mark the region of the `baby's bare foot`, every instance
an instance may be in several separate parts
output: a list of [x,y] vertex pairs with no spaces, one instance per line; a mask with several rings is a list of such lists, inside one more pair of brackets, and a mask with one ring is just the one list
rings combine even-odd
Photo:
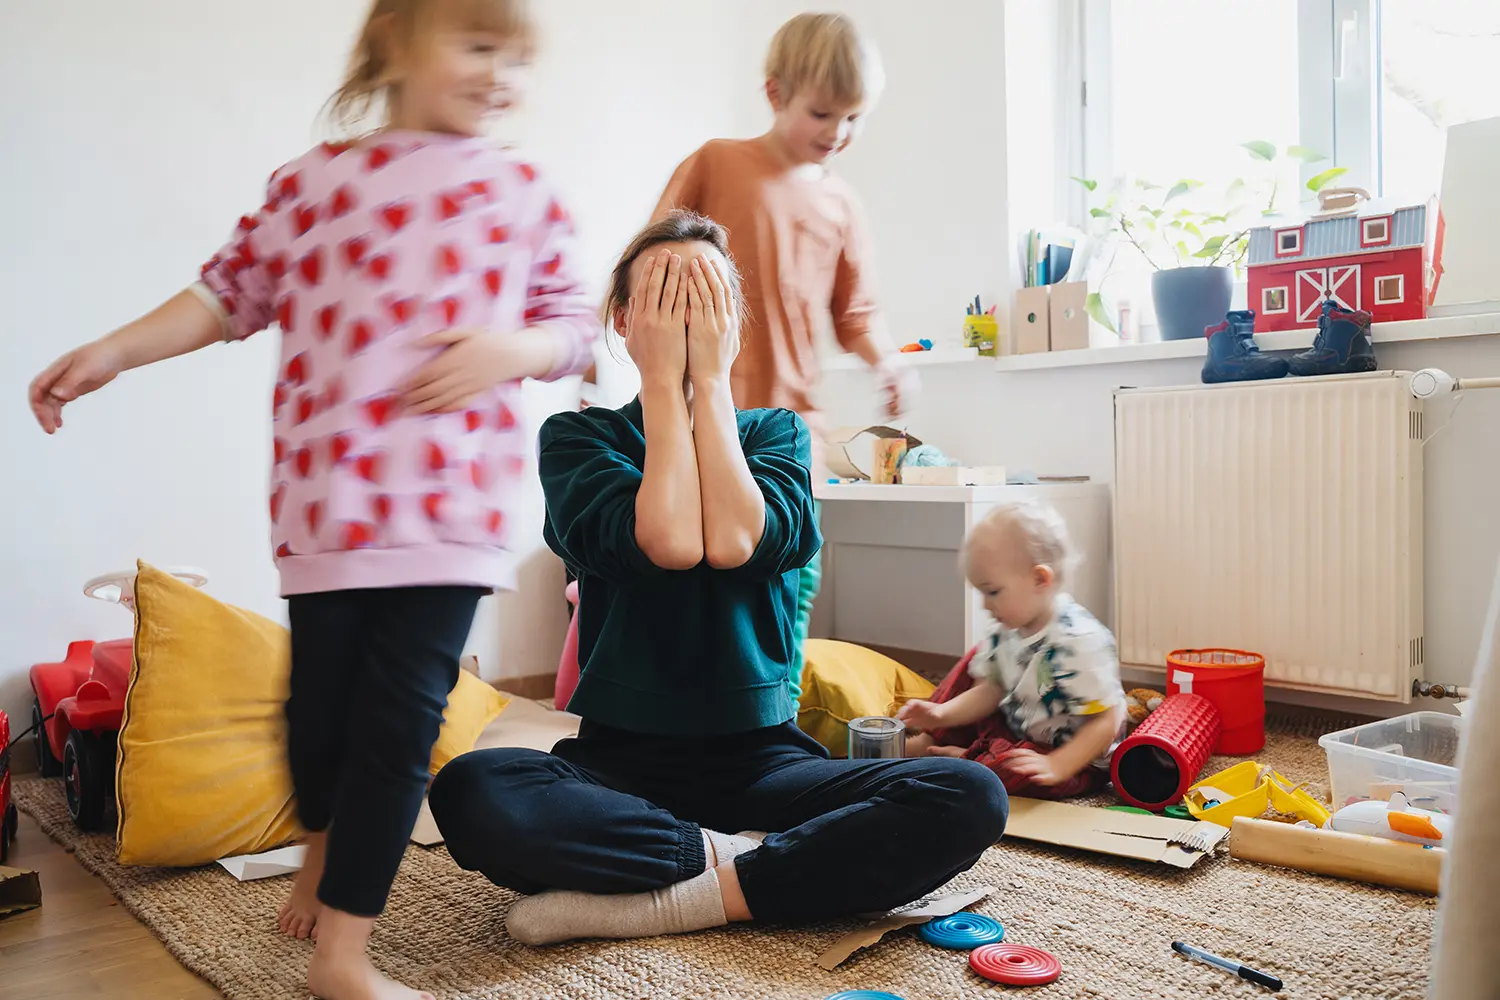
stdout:
[[931,756],[942,756],[960,758],[964,756],[966,752],[966,748],[958,746],[929,746],[926,751],[926,755]]
[[430,993],[405,987],[381,975],[364,955],[348,957],[331,957],[316,951],[309,964],[308,985],[310,993],[321,1000],[436,1000]]
[[300,939],[317,936],[316,930],[318,918],[322,910],[322,904],[317,897],[318,886],[323,872],[326,842],[326,833],[317,833],[309,836],[307,842],[307,854],[303,866],[297,873],[292,891],[280,909],[277,922],[283,934]]
[[908,736],[905,742],[905,757],[918,757],[925,756],[929,748],[935,745],[931,736],[924,733]]

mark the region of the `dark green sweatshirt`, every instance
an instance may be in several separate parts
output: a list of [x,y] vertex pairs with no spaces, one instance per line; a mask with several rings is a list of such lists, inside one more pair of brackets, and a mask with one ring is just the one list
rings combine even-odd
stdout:
[[822,542],[814,513],[810,471],[810,434],[802,418],[785,409],[740,410],[737,419],[740,439],[750,471],[765,497],[765,533],[749,562],[733,570],[715,570],[705,562],[688,571],[665,571],[651,562],[636,544],[635,500],[642,481],[645,450],[642,409],[638,398],[617,411],[599,407],[552,416],[541,429],[539,466],[547,510],[544,538],[580,580],[579,661],[582,676],[568,709],[588,720],[639,733],[692,736],[735,733],[785,723],[797,714],[787,681],[794,640],[798,571],[816,555]]

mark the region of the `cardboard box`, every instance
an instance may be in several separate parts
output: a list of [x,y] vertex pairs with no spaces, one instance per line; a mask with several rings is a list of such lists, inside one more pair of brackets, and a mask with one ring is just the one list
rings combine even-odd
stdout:
[[39,876],[36,871],[0,866],[0,918],[37,908],[42,902]]
[[1048,352],[1051,348],[1050,329],[1050,300],[1047,286],[1021,288],[1016,292],[1012,320],[1015,353],[1020,354]]
[[1049,326],[1050,350],[1055,351],[1085,349],[1089,347],[1090,319],[1086,311],[1088,288],[1085,282],[1066,282],[1050,286],[1049,311]]
[[824,439],[826,449],[825,462],[831,474],[841,478],[863,480],[876,480],[880,472],[880,458],[876,448],[877,443],[891,441],[904,442],[906,450],[921,445],[921,441],[903,431],[883,425],[875,425],[861,428],[851,427],[836,428],[827,432]]
[[919,466],[912,465],[901,468],[901,481],[903,485],[977,486],[990,485],[1004,485],[1006,481],[1006,469],[1001,466],[970,467],[966,466]]
[[[1005,836],[1169,865],[1179,868],[1190,868],[1230,833],[1227,828],[1214,823],[1183,820],[1013,796]],[[1196,835],[1208,847],[1206,851],[1193,850],[1172,842],[1173,838]]]

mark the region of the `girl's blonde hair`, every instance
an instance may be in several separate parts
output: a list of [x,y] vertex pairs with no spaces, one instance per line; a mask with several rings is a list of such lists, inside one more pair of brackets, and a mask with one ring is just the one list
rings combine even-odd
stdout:
[[880,53],[872,41],[861,33],[849,16],[833,13],[804,13],[794,17],[781,26],[773,38],[765,63],[765,78],[778,81],[784,99],[789,100],[799,90],[812,86],[831,100],[847,106],[866,106],[874,104],[883,88],[885,79]]
[[1071,580],[1081,561],[1062,515],[1052,506],[1038,501],[1023,501],[1002,504],[992,509],[967,535],[959,564],[966,577],[970,575],[972,550],[977,540],[1003,538],[1022,547],[1022,553],[1029,566],[1046,565],[1052,569],[1056,588],[1064,589]]
[[729,292],[742,329],[746,312],[740,273],[734,259],[729,250],[727,229],[711,219],[694,212],[678,209],[669,212],[660,219],[646,226],[633,238],[621,254],[612,272],[601,316],[607,330],[613,325],[616,314],[627,307],[631,295],[630,270],[636,260],[656,247],[666,243],[683,242],[701,242],[709,244],[723,256],[727,265]]
[[440,25],[455,25],[466,29],[494,32],[502,36],[529,58],[535,46],[535,28],[525,0],[374,0],[354,47],[343,82],[328,102],[328,115],[340,129],[355,130],[379,104],[388,114],[398,81],[392,77],[393,45],[399,39],[405,52],[411,52]]

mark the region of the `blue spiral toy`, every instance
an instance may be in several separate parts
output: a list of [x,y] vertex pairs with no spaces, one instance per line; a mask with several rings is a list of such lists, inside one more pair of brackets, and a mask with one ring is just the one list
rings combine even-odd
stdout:
[[887,992],[859,989],[839,992],[828,997],[825,1000],[904,1000],[904,998]]
[[983,914],[961,912],[947,916],[936,918],[922,925],[918,931],[924,940],[933,945],[954,950],[969,950],[988,944],[1003,941],[1005,931],[1000,921]]

